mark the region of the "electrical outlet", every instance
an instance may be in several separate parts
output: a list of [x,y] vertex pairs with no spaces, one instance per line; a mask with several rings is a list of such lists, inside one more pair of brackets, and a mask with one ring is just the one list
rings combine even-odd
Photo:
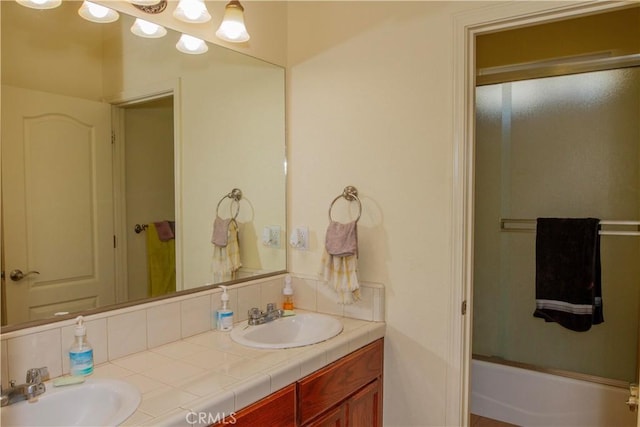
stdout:
[[280,248],[280,226],[264,226],[262,236],[262,241],[263,245],[268,247],[275,248]]
[[280,230],[281,232],[280,226],[271,226],[270,228],[269,226],[270,232],[270,240],[269,238],[270,243],[269,246],[275,248],[279,248],[280,246]]
[[290,245],[294,248],[300,250],[309,250],[309,231],[308,227],[304,226],[300,226],[292,230],[290,241]]

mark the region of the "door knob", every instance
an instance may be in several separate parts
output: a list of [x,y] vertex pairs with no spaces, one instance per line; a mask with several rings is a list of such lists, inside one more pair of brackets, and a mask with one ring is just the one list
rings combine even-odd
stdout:
[[20,269],[16,269],[11,271],[9,276],[12,281],[17,282],[32,274],[41,274],[37,271],[28,271],[27,273],[23,273]]

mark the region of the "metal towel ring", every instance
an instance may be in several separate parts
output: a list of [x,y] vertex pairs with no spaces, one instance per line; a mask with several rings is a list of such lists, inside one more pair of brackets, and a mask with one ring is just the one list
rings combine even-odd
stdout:
[[340,199],[340,198],[344,198],[348,201],[357,201],[359,209],[358,215],[354,222],[358,222],[361,216],[362,212],[362,204],[358,196],[358,190],[353,186],[347,186],[340,195],[335,198],[332,202],[329,209],[328,213],[330,221],[333,221],[331,214],[332,209],[336,201]]
[[216,215],[219,216],[219,209],[222,202],[227,198],[232,199],[230,209],[230,214],[232,211],[233,202],[236,202],[236,211],[233,217],[234,221],[238,216],[240,207],[239,202],[242,197],[242,192],[239,188],[234,188],[231,192],[222,197],[218,203],[216,209]]

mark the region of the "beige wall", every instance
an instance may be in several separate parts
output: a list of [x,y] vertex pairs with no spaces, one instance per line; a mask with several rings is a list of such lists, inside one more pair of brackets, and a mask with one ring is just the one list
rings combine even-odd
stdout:
[[[100,27],[78,17],[75,9],[66,5],[41,13],[34,13],[33,9],[24,7],[13,1],[0,1],[3,11],[1,27],[3,41],[1,53],[3,65],[2,72],[2,84],[98,101],[102,99],[102,32]],[[42,31],[31,31],[34,20]],[[62,28],[58,25],[62,20],[68,23]],[[24,56],[22,52],[31,52]]]
[[445,424],[447,378],[451,368],[447,353],[452,339],[449,331],[450,319],[458,314],[450,311],[452,247],[451,220],[453,161],[453,130],[452,15],[459,11],[482,6],[481,2],[293,2],[289,4],[289,54],[288,89],[290,226],[309,225],[312,238],[310,252],[290,252],[290,269],[294,274],[316,276],[319,269],[329,204],[348,185],[357,186],[363,203],[363,213],[359,225],[359,279],[385,284],[387,332],[385,354],[385,382],[384,397],[385,425],[439,426]]
[[453,151],[463,129],[453,127],[454,102],[456,98],[453,61],[462,54],[458,40],[460,27],[457,21],[470,23],[491,22],[549,8],[569,6],[569,2],[296,2],[289,3],[288,111],[290,176],[289,181],[289,225],[308,224],[313,238],[310,252],[291,252],[289,269],[295,274],[315,276],[319,267],[329,202],[347,185],[358,186],[365,209],[359,225],[361,279],[385,283],[387,332],[385,354],[385,426],[422,426],[459,425],[455,412],[459,402],[446,401],[450,386],[455,389],[457,368],[449,358],[448,349],[454,348],[461,335],[450,326],[458,314],[456,304],[450,300],[453,286],[460,286],[450,271],[458,256],[452,253],[453,240],[451,207],[458,187],[452,180],[465,176],[463,172],[454,170],[454,160],[462,157]]

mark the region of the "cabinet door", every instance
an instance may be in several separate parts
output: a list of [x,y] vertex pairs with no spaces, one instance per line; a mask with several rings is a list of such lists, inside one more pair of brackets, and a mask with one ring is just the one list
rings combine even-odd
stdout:
[[326,367],[298,381],[297,406],[299,425],[305,425],[329,409],[343,402],[357,391],[382,375],[383,363],[383,340],[378,340],[348,355]]
[[306,425],[305,427],[347,427],[346,416],[346,405],[342,405],[330,410],[318,419]]
[[382,426],[382,389],[380,380],[376,380],[366,386],[351,397],[347,402],[348,424],[349,427],[365,426],[376,427]]
[[295,420],[295,384],[291,384],[283,389],[241,410],[232,416],[228,417],[223,421],[214,426],[232,425],[236,427],[255,427],[259,426],[280,427],[293,427],[296,425]]

